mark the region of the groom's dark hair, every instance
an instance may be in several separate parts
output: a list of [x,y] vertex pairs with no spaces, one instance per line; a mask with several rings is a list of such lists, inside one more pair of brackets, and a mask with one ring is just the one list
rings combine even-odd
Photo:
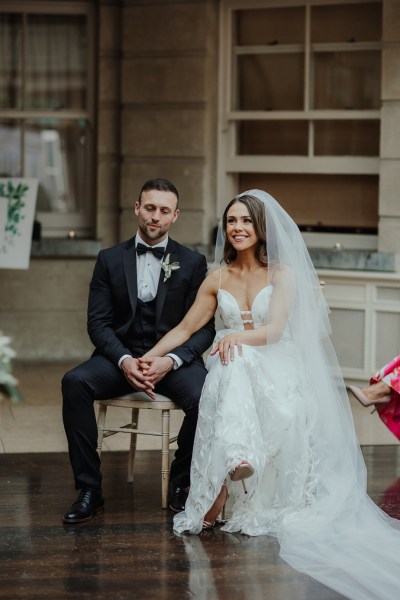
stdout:
[[169,180],[161,178],[157,178],[146,181],[143,185],[140,192],[138,202],[141,203],[141,197],[142,193],[148,191],[152,190],[165,191],[171,192],[176,195],[177,201],[177,207],[179,202],[179,196],[178,192],[176,188]]

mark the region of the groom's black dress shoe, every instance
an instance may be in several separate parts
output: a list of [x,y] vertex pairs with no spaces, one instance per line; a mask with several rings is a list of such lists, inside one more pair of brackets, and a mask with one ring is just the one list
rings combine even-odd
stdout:
[[170,496],[169,505],[170,509],[176,512],[180,512],[184,510],[186,501],[188,494],[187,488],[179,487],[175,487]]
[[64,516],[62,522],[72,524],[85,522],[89,520],[99,511],[103,509],[104,505],[104,499],[100,490],[95,490],[87,488],[82,488],[75,502],[71,506],[68,512]]

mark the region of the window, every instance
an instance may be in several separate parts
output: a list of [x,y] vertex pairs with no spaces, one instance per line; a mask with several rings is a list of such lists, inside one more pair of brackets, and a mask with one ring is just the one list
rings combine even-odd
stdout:
[[220,110],[219,197],[223,203],[228,196],[253,187],[261,187],[276,196],[304,231],[321,232],[339,231],[360,234],[377,234],[378,215],[381,51],[382,2],[356,0],[329,4],[323,0],[307,3],[294,0],[285,7],[273,0],[255,1],[250,9],[244,0],[224,0],[221,23],[222,31],[220,97]]
[[64,236],[72,227],[84,235],[92,234],[93,140],[93,87],[92,83],[93,21],[91,4],[86,3],[40,3],[2,3],[0,10],[0,177],[33,177],[39,180],[36,218],[41,222],[44,236]]

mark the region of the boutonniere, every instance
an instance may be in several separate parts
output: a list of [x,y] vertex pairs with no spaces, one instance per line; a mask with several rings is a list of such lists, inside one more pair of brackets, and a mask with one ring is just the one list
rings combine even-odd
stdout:
[[170,253],[165,256],[167,257],[162,259],[161,264],[161,268],[163,269],[164,273],[164,277],[163,282],[165,282],[171,277],[172,273],[172,271],[176,270],[180,268],[180,266],[179,262],[176,262],[170,263]]

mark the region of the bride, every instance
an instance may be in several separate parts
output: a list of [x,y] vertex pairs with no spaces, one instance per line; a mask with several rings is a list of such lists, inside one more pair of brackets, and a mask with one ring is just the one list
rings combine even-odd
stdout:
[[191,486],[184,511],[174,516],[174,531],[197,533],[213,525],[222,509],[226,508],[225,531],[256,535],[271,534],[279,539],[281,557],[293,566],[350,598],[358,600],[394,600],[400,588],[400,524],[380,510],[366,495],[366,470],[355,433],[345,387],[329,336],[328,308],[321,293],[317,276],[298,228],[281,206],[268,193],[251,189],[234,198],[226,207],[218,233],[215,260],[220,266],[211,272],[200,288],[195,302],[181,323],[167,334],[141,359],[144,371],[151,367],[152,357],[165,354],[184,342],[219,310],[224,326],[218,333],[207,363],[208,374],[202,394],[191,468]]

